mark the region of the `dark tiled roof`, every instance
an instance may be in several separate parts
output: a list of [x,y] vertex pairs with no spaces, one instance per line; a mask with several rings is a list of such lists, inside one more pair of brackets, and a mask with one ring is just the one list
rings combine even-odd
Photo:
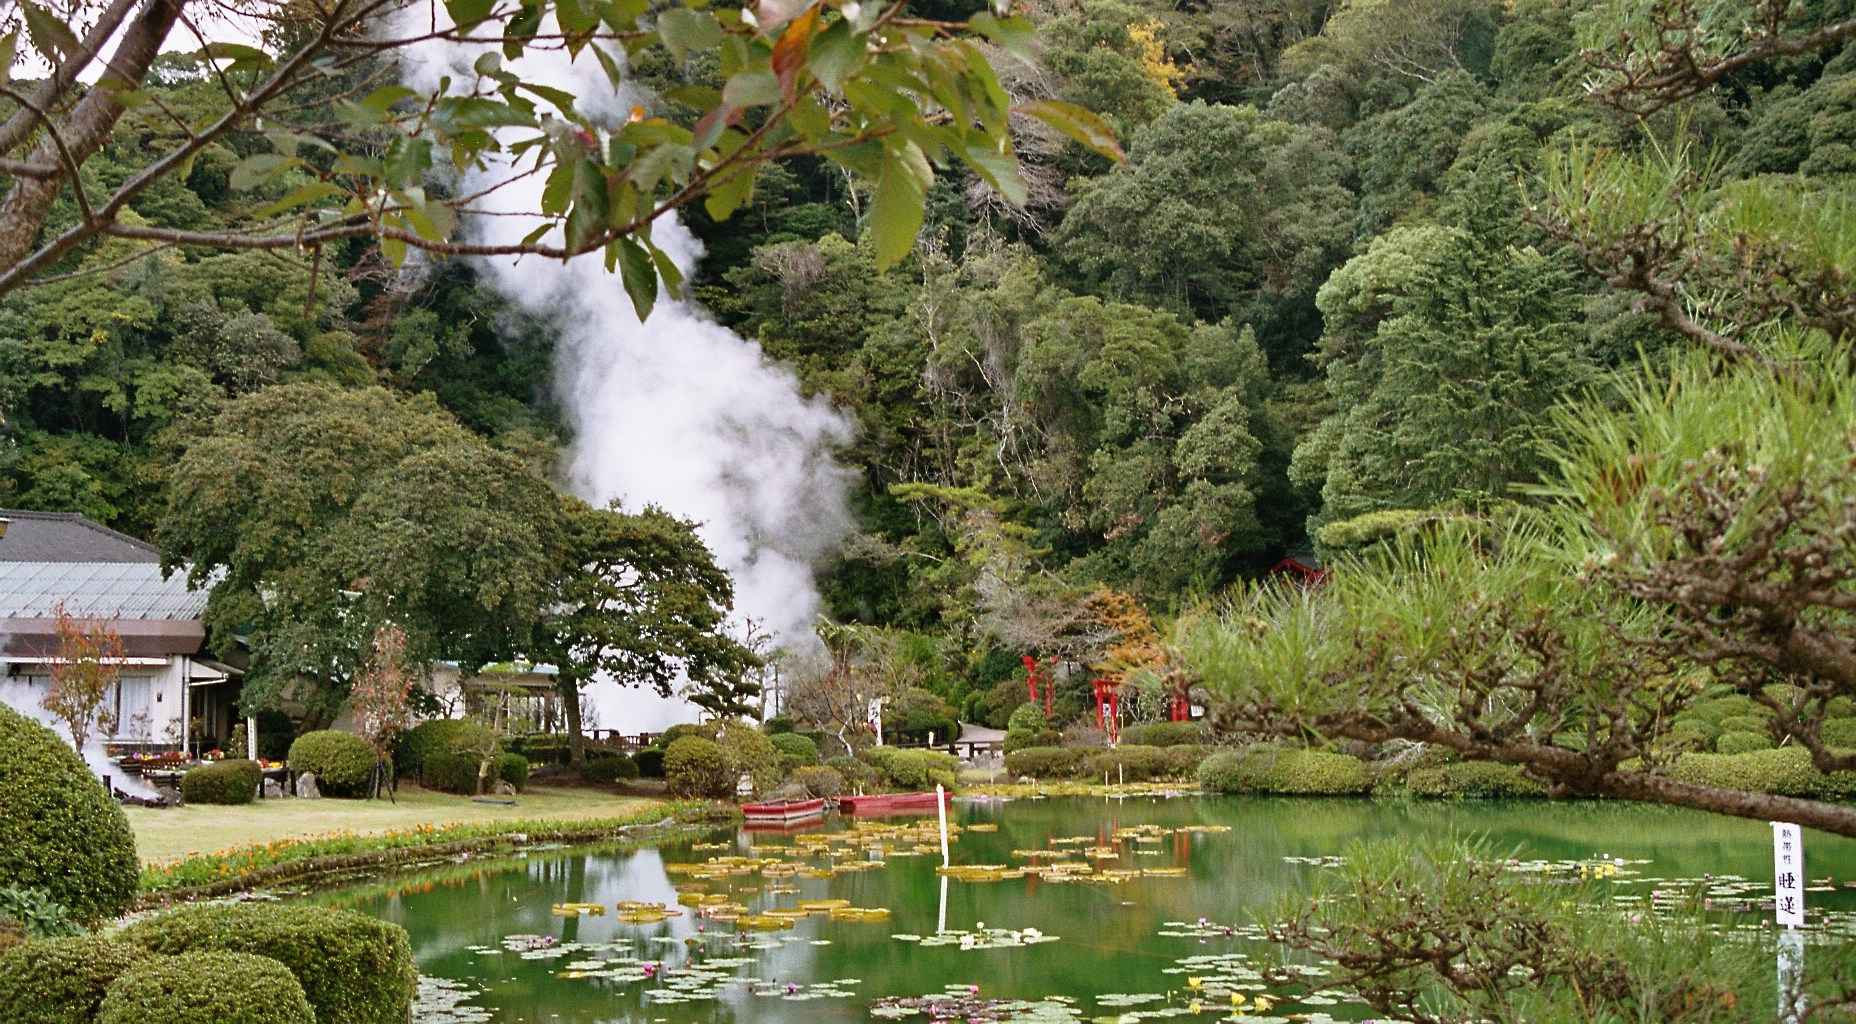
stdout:
[[10,520],[5,536],[0,538],[0,562],[65,563],[135,563],[158,564],[160,555],[154,546],[93,522],[76,513],[56,513],[0,509],[0,516]]

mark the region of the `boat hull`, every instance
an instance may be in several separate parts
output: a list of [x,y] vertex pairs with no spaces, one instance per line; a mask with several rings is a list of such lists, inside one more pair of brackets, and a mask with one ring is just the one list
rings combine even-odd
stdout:
[[[856,816],[868,816],[892,814],[931,814],[936,812],[938,803],[937,794],[932,792],[920,793],[882,794],[860,796],[843,796],[838,798],[837,804],[839,813]],[[944,794],[939,799],[951,803],[951,794]]]

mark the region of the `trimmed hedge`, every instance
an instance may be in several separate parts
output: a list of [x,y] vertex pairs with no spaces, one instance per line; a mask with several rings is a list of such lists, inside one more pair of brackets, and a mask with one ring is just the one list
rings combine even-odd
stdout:
[[1812,764],[1809,752],[1797,745],[1733,754],[1690,753],[1679,756],[1670,766],[1667,773],[1671,778],[1704,785],[1789,796],[1822,799],[1848,799],[1856,796],[1856,771],[1843,771],[1826,775]]
[[958,767],[958,759],[944,752],[880,746],[863,751],[863,759],[876,769],[884,783],[900,789],[918,791],[930,789],[937,783],[948,788],[953,788]]
[[359,735],[335,730],[321,730],[307,733],[297,738],[291,746],[287,760],[292,777],[308,772],[315,775],[320,792],[325,796],[366,796],[376,761],[373,749]]
[[200,765],[187,771],[181,782],[181,790],[184,800],[188,803],[227,805],[247,804],[253,801],[263,778],[261,767],[254,761],[238,759]]
[[123,973],[109,988],[96,1017],[97,1024],[315,1024],[316,1018],[300,983],[282,963],[262,956],[229,952],[199,952],[149,960]]
[[640,768],[633,759],[622,754],[615,753],[595,759],[590,757],[581,773],[583,779],[588,782],[601,785],[609,785],[621,780],[637,779],[640,775]]
[[1168,721],[1138,726],[1124,730],[1123,739],[1125,744],[1158,747],[1184,745],[1203,745],[1211,742],[1212,734],[1208,725],[1201,722],[1174,722]]
[[841,755],[827,760],[825,765],[839,773],[847,790],[860,790],[867,791],[877,786],[881,780],[881,775],[875,767],[855,757],[847,755]]
[[1110,782],[1144,782],[1162,779],[1193,779],[1199,765],[1206,757],[1205,748],[1196,745],[1154,746],[1135,744],[1124,744],[1116,748],[1098,751],[1090,766],[1091,778],[1106,778]]
[[150,951],[169,955],[208,951],[248,953],[271,958],[288,968],[299,983],[320,1024],[404,1024],[417,988],[417,975],[405,929],[356,912],[311,906],[241,903],[196,905],[156,915],[128,926],[120,936]]
[[[722,724],[716,739],[717,744],[723,752],[731,780],[746,775],[750,777],[755,792],[764,791],[777,785],[782,775],[779,765],[779,755],[771,739],[757,728],[740,722],[731,721]],[[729,792],[733,792],[732,781]]]
[[648,778],[665,778],[665,751],[657,748],[647,748],[637,751],[633,756],[633,761],[638,767],[640,776]]
[[734,796],[736,779],[730,772],[729,760],[722,747],[713,741],[697,735],[685,734],[671,742],[664,755],[663,767],[671,796],[724,799]]
[[773,747],[780,754],[796,758],[802,766],[815,766],[819,764],[819,753],[817,745],[811,738],[788,731],[774,734],[769,737]]
[[791,781],[801,786],[813,797],[835,797],[844,793],[846,788],[844,776],[834,768],[823,766],[802,766],[793,772]]
[[[450,752],[431,754],[425,760],[420,780],[423,787],[438,791],[466,795],[476,795],[482,760],[479,755]],[[518,754],[501,754],[496,757],[491,778],[508,782],[520,790],[525,786],[529,772],[529,761]]]
[[1431,798],[1513,798],[1546,796],[1548,791],[1545,785],[1527,776],[1520,766],[1495,762],[1460,762],[1415,769],[1406,779],[1407,787],[1412,796]]
[[393,758],[396,773],[402,778],[421,778],[427,759],[436,754],[453,752],[456,741],[467,732],[481,726],[464,719],[436,719],[424,722],[401,734],[395,742]]
[[68,909],[77,921],[90,924],[126,913],[136,899],[140,871],[133,834],[123,811],[66,741],[49,729],[0,704],[0,886],[15,885],[38,890]]
[[1089,769],[1098,750],[1090,748],[1068,748],[1053,746],[1031,746],[1009,751],[1005,755],[1004,761],[1007,772],[1014,777],[1026,777],[1043,779],[1076,777]]
[[137,945],[112,938],[86,936],[30,942],[13,948],[0,955],[0,1009],[7,1024],[79,1024],[93,1020],[113,980],[150,955]]
[[1350,795],[1368,792],[1372,787],[1372,778],[1364,762],[1350,755],[1299,748],[1280,748],[1265,743],[1241,750],[1223,751],[1212,755],[1200,765],[1197,778],[1202,789],[1224,793],[1267,793],[1291,795]]
[[1722,733],[1739,732],[1748,732],[1765,735],[1769,732],[1770,718],[1762,715],[1730,715],[1720,719],[1718,724]]
[[1754,751],[1772,749],[1775,745],[1769,735],[1762,731],[1723,731],[1715,742],[1714,747],[1717,752],[1723,754],[1739,754]]
[[1856,748],[1856,718],[1839,718],[1827,720],[1823,723],[1820,730],[1820,739],[1825,745],[1843,748]]

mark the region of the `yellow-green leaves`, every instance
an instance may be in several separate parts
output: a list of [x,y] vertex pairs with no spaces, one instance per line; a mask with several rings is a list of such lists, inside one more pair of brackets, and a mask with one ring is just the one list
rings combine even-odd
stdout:
[[1126,157],[1113,131],[1101,117],[1086,109],[1072,104],[1051,100],[1041,100],[1021,105],[1019,111],[1040,121],[1096,152],[1111,159],[1125,163]]
[[933,178],[932,170],[920,149],[912,143],[906,142],[886,147],[866,230],[875,250],[879,268],[886,269],[898,262],[912,250],[924,219],[925,194]]

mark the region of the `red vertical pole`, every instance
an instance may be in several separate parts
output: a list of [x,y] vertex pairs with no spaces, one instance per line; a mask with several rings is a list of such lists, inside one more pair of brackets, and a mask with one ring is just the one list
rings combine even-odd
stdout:
[[1029,694],[1028,700],[1034,703],[1037,701],[1037,692],[1038,670],[1037,661],[1035,657],[1027,655],[1023,657],[1023,662],[1027,672],[1027,682]]

